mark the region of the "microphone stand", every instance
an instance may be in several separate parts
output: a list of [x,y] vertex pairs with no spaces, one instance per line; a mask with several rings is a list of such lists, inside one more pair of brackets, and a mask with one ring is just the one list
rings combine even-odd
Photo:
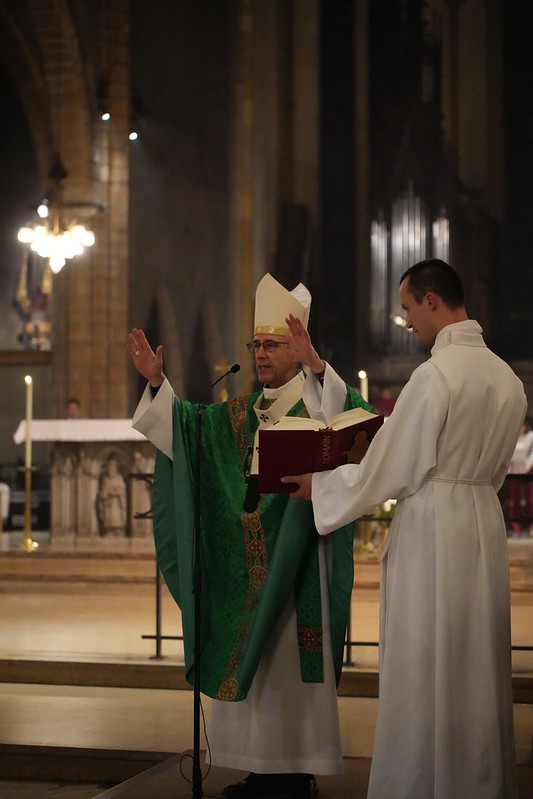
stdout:
[[197,407],[196,418],[195,441],[196,447],[194,473],[195,477],[194,490],[194,520],[193,543],[194,560],[193,569],[194,619],[194,640],[193,644],[194,660],[193,705],[193,768],[192,773],[193,799],[202,799],[203,795],[202,780],[203,780],[200,762],[200,720],[201,698],[201,602],[202,580],[201,543],[201,446],[202,410],[201,403],[208,393],[222,380],[230,374],[238,372],[240,368],[239,363],[234,365],[211,384],[201,397]]

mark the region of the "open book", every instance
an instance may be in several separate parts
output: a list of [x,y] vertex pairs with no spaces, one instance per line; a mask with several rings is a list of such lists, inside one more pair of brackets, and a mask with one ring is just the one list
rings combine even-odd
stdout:
[[328,425],[315,419],[283,416],[273,427],[259,431],[259,492],[264,493],[290,493],[296,485],[280,483],[280,477],[333,469],[347,463],[359,463],[364,455],[371,440],[383,423],[385,417],[370,412],[362,408],[356,408],[338,414],[331,418]]

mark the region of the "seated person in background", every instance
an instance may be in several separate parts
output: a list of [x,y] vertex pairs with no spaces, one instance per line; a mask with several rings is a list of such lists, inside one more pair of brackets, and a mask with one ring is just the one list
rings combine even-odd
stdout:
[[81,403],[79,399],[73,397],[68,399],[66,407],[66,419],[77,419],[81,418]]

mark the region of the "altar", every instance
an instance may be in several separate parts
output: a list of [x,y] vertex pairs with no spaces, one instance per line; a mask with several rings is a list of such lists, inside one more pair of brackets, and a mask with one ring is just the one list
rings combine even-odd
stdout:
[[[31,441],[51,442],[50,467],[51,504],[50,511],[50,545],[54,550],[108,552],[140,551],[153,548],[152,523],[149,517],[152,500],[152,482],[155,460],[155,448],[141,433],[132,428],[130,419],[60,419],[38,420],[32,419],[30,432]],[[26,421],[22,420],[13,436],[16,445],[26,442]]]

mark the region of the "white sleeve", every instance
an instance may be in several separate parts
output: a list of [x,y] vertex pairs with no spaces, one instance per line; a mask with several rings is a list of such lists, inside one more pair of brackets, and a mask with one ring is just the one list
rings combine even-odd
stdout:
[[173,404],[175,395],[169,382],[166,377],[156,394],[152,399],[150,384],[147,385],[132,418],[132,427],[140,432],[162,452],[172,460],[173,456],[172,449],[172,416]]
[[331,471],[315,473],[312,479],[312,500],[316,529],[323,535],[359,518],[376,506],[390,499],[401,499],[417,491],[423,480],[436,465],[438,439],[447,415],[449,396],[449,387],[439,371],[430,365],[418,368],[400,395],[393,411],[374,438],[360,465],[348,464]]
[[323,385],[311,371],[307,374],[303,391],[303,399],[310,417],[327,423],[332,416],[343,411],[346,399],[346,384],[326,361],[326,366]]

